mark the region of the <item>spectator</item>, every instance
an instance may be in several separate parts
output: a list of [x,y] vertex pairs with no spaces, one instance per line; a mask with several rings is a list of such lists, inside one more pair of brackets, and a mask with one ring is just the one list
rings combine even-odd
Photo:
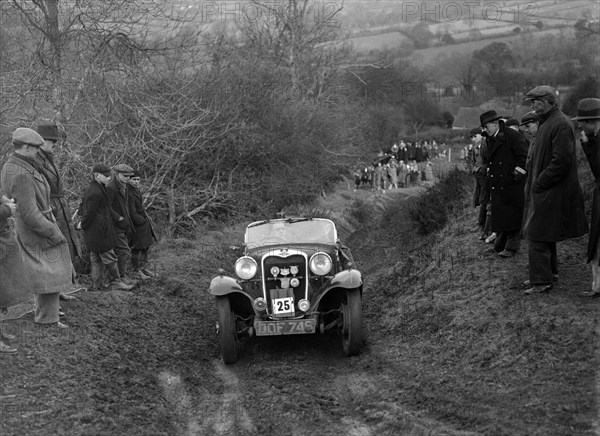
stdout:
[[[43,176],[36,156],[44,142],[43,138],[34,130],[26,128],[17,128],[13,134],[12,141],[15,151],[8,159],[1,172],[1,183],[8,196],[14,199],[18,206],[15,218],[15,225],[23,266],[28,272],[18,277],[11,276],[9,280],[16,281],[15,285],[34,294],[35,306],[34,322],[40,326],[56,326],[60,328],[69,327],[59,321],[59,293],[67,290],[72,286],[73,269],[67,241],[58,227],[51,208],[50,187]],[[3,275],[2,282],[7,279]]]
[[120,217],[110,208],[110,198],[106,186],[110,181],[110,170],[106,165],[98,164],[93,167],[92,174],[92,179],[83,198],[81,214],[81,226],[83,230],[85,243],[90,253],[92,284],[92,290],[99,291],[103,288],[102,277],[105,268],[110,284],[110,290],[130,290],[135,286],[126,284],[121,280],[118,265],[118,259],[114,250],[117,244],[117,240],[114,222]]
[[528,155],[530,155],[531,151],[531,144],[532,144],[538,129],[539,125],[539,118],[535,112],[532,111],[525,114],[521,119],[520,125],[524,134],[530,143],[530,147]]
[[394,159],[392,158],[389,162],[387,168],[387,173],[389,180],[389,185],[388,189],[396,188],[397,190],[398,186],[398,162]]
[[540,118],[539,126],[528,162],[523,234],[529,243],[529,280],[524,283],[528,287],[524,294],[535,294],[552,290],[554,278],[558,276],[556,244],[560,241],[581,236],[587,232],[587,223],[584,212],[584,204],[578,178],[575,143],[575,134],[573,123],[559,110],[556,100],[556,90],[548,86],[538,86],[526,93],[526,100],[531,101],[531,107]]
[[[79,241],[72,223],[72,213],[67,203],[63,190],[62,178],[58,168],[54,161],[54,148],[59,139],[59,134],[58,127],[53,124],[43,124],[37,126],[37,131],[44,140],[44,144],[40,147],[40,151],[37,156],[40,166],[42,174],[46,179],[50,188],[51,207],[57,224],[68,243],[71,260],[73,265],[81,265],[82,261],[81,256],[81,249]],[[67,294],[61,293],[60,298],[64,300],[70,300],[76,298]]]
[[600,236],[600,133],[600,99],[596,98],[587,98],[578,101],[577,116],[571,119],[576,121],[581,129],[580,140],[582,148],[588,160],[590,167],[595,179],[596,185],[593,194],[591,227],[589,236],[587,254],[587,262],[591,264],[592,273],[593,277],[591,289],[583,292],[579,295],[586,297],[600,297],[600,259],[598,247],[598,243]]
[[494,109],[481,114],[480,119],[483,132],[486,137],[486,141],[489,153],[488,170],[490,193],[492,229],[497,235],[492,251],[505,258],[512,257],[519,251],[520,245],[524,200],[525,170],[528,146],[525,138],[522,134],[511,129],[507,129],[504,124],[499,122],[500,118]]
[[384,177],[384,168],[381,161],[379,161],[375,163],[374,177],[375,181],[375,189],[377,190],[381,190],[382,188],[383,181]]
[[508,118],[505,122],[505,126],[508,128],[510,128],[516,131],[519,131],[519,122],[517,119],[513,118]]
[[131,254],[131,249],[129,245],[129,241],[133,230],[133,223],[130,216],[128,195],[129,195],[128,183],[130,178],[133,173],[133,168],[125,164],[118,164],[113,169],[115,176],[106,186],[109,197],[109,203],[111,207],[116,214],[115,229],[117,240],[115,250],[118,260],[118,267],[120,276],[123,282],[128,283],[129,279],[127,276]]
[[140,173],[135,169],[129,181],[129,189],[130,213],[134,228],[131,238],[130,244],[132,251],[131,261],[134,273],[142,280],[147,279],[155,275],[147,269],[148,261],[148,252],[150,247],[157,239],[152,226],[150,218],[147,214],[143,206],[143,198],[139,188],[141,179]]
[[489,235],[484,230],[486,222],[487,206],[489,199],[489,190],[487,178],[487,163],[484,151],[486,144],[483,140],[481,127],[477,127],[470,130],[469,134],[473,147],[476,151],[473,173],[475,178],[475,187],[473,199],[473,207],[479,207],[477,225],[482,232],[479,240],[485,240]]
[[[18,285],[18,280],[10,279],[19,277],[25,272],[20,270],[21,263],[20,260],[21,256],[19,252],[15,233],[10,218],[15,215],[17,206],[13,199],[9,199],[3,195],[0,201],[0,276],[2,279],[0,282],[0,307],[3,309],[16,304],[27,298],[27,294]],[[18,350],[7,343],[16,337],[0,330],[0,354],[13,354]]]

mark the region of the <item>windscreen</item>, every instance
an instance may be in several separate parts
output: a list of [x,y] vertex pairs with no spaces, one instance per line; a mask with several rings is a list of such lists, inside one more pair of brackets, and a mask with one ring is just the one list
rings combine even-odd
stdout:
[[275,220],[254,225],[250,225],[247,229],[245,242],[249,248],[255,248],[259,246],[292,243],[336,244],[337,236],[335,225],[330,220],[322,219],[313,219],[309,220],[300,220],[296,221],[290,220]]

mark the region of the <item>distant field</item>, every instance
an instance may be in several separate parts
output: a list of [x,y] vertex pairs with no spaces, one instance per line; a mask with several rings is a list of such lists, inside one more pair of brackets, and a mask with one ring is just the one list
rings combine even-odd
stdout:
[[470,53],[483,47],[493,42],[504,42],[508,44],[522,37],[532,35],[539,38],[545,35],[573,32],[572,30],[562,29],[549,29],[531,33],[491,38],[484,38],[473,41],[450,45],[415,50],[410,59],[417,65],[423,66],[436,63],[440,57],[444,57],[451,56],[463,53]]
[[372,50],[381,50],[386,47],[391,48],[398,47],[403,43],[412,44],[412,40],[398,32],[390,32],[388,33],[356,37],[349,39],[354,45],[357,52],[365,54]]

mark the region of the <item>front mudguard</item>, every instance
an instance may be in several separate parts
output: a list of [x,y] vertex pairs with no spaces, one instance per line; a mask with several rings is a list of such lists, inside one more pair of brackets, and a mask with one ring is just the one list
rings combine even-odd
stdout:
[[234,293],[240,293],[244,295],[251,301],[253,300],[251,296],[241,285],[237,280],[231,277],[227,276],[217,276],[211,280],[209,289],[211,295],[218,296],[223,296],[228,295]]
[[312,309],[316,311],[323,297],[333,290],[348,289],[358,289],[362,297],[363,280],[360,271],[353,269],[348,269],[338,273],[327,282],[326,282],[324,286],[314,294],[314,298],[311,302]]
[[252,303],[254,299],[248,291],[234,278],[226,276],[217,276],[211,280],[210,287],[209,285],[210,294],[216,297],[228,297],[233,311],[236,315],[245,318],[254,313],[254,311]]

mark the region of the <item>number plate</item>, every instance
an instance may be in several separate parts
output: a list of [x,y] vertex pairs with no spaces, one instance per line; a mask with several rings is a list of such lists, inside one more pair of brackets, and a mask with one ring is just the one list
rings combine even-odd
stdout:
[[257,336],[287,335],[296,334],[308,334],[315,333],[316,325],[316,319],[302,319],[300,320],[291,320],[269,321],[265,321],[255,320],[254,324],[255,330]]

